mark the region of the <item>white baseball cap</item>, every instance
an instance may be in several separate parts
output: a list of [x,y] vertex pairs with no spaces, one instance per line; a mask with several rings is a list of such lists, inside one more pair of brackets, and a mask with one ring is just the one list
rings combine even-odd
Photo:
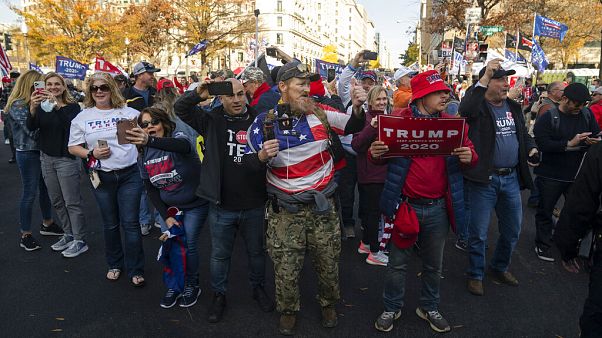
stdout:
[[397,81],[402,78],[402,77],[407,75],[411,77],[417,74],[418,72],[407,67],[403,66],[401,66],[394,74],[394,80]]

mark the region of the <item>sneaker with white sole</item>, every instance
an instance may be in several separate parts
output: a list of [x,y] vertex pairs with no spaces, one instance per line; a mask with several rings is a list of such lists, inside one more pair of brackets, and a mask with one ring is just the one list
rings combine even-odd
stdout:
[[373,253],[371,251],[366,259],[366,263],[373,265],[383,266],[387,266],[388,262],[388,256],[386,255],[381,251],[380,251],[376,253]]
[[89,249],[87,245],[84,241],[80,240],[73,240],[71,245],[67,249],[62,252],[62,255],[67,258],[72,258],[76,257],[85,252]]
[[375,323],[375,328],[380,331],[384,332],[388,332],[392,330],[394,321],[400,318],[401,314],[401,310],[394,312],[390,312],[384,311],[377,319]]
[[64,235],[64,232],[62,228],[57,224],[53,222],[52,224],[46,225],[42,223],[40,227],[40,234],[46,236],[60,236]]
[[154,227],[161,229],[161,224],[159,222],[155,222],[154,225]]
[[37,250],[42,248],[31,234],[26,234],[21,237],[20,243],[20,247],[24,248],[27,251],[32,251]]
[[541,248],[540,247],[536,245],[535,248],[535,252],[538,258],[541,260],[549,262],[554,262],[555,260],[550,253],[550,250]]
[[361,241],[360,240],[360,244],[357,251],[358,251],[359,254],[369,254],[370,252],[370,246],[365,244]]
[[182,307],[190,307],[196,304],[198,298],[201,293],[201,289],[197,286],[186,285],[182,294],[182,299],[180,302],[179,306]]
[[66,249],[71,246],[73,240],[74,240],[73,236],[66,234],[62,236],[60,240],[51,246],[52,251],[62,251]]
[[168,289],[161,302],[160,305],[163,308],[169,308],[173,307],[182,296],[183,295],[179,292],[172,289]]
[[150,224],[140,224],[141,230],[141,234],[144,236],[149,235],[150,231],[152,227],[152,225]]
[[438,310],[429,311],[425,311],[419,307],[416,310],[416,314],[422,319],[428,322],[431,328],[432,329],[437,332],[447,332],[451,330],[451,328],[446,319],[442,317]]

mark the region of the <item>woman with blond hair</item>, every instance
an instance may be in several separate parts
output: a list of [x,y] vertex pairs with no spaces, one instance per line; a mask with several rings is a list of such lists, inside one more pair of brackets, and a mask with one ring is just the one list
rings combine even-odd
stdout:
[[61,75],[51,72],[44,77],[45,89],[34,91],[31,97],[29,114],[26,123],[29,130],[39,130],[39,143],[42,174],[52,203],[63,228],[64,234],[59,241],[51,246],[52,250],[62,252],[63,257],[75,257],[88,250],[85,240],[85,222],[82,199],[80,190],[81,168],[81,161],[69,153],[67,147],[71,122],[81,111],[80,107],[69,93],[66,82]]
[[42,178],[41,172],[40,155],[37,130],[29,129],[26,122],[29,114],[31,96],[34,91],[34,82],[44,79],[41,74],[33,70],[29,70],[19,77],[7,101],[5,109],[10,116],[11,126],[13,133],[13,140],[16,150],[16,158],[22,182],[23,192],[20,203],[20,216],[21,238],[20,246],[27,251],[32,251],[42,248],[32,235],[31,226],[31,216],[33,204],[36,194],[36,190],[39,190],[39,202],[43,218],[43,222],[40,229],[40,235],[63,235],[63,231],[52,219],[52,209],[46,186]]
[[[137,110],[128,107],[113,78],[108,73],[97,73],[89,78],[84,88],[85,92],[84,110],[72,120],[68,145],[69,153],[87,161],[95,196],[103,220],[105,243],[105,254],[108,267],[106,278],[113,281],[118,279],[125,268],[133,286],[144,286],[144,260],[141,232],[138,221],[140,199],[143,187],[139,171],[136,164],[138,154],[135,144],[119,144],[117,134],[117,125],[119,120],[135,120],[139,114]],[[124,228],[125,248],[122,247],[120,226]]]

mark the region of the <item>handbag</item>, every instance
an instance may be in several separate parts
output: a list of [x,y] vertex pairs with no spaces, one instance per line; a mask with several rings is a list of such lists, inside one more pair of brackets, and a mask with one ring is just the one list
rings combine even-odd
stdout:
[[412,246],[416,242],[420,228],[418,219],[416,213],[407,201],[403,201],[399,206],[393,220],[393,229],[391,237],[396,246],[401,249],[406,249]]

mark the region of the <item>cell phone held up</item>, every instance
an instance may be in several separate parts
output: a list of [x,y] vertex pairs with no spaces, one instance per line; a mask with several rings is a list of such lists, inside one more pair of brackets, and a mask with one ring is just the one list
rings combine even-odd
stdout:
[[539,153],[536,153],[528,157],[528,162],[532,164],[538,164],[540,162],[540,158]]
[[207,89],[209,94],[214,96],[217,95],[233,95],[233,90],[232,83],[228,81],[221,81],[219,82],[212,82],[207,84]]
[[330,68],[326,71],[328,72],[327,78],[327,82],[331,82],[335,79],[336,75],[336,72],[334,68]]
[[363,59],[366,60],[376,60],[378,56],[378,52],[366,51],[363,54]]
[[40,92],[45,89],[45,82],[43,81],[35,81],[34,84],[34,89],[36,92]]
[[132,143],[126,139],[127,134],[126,132],[127,130],[131,130],[136,127],[137,127],[137,123],[135,118],[131,120],[126,119],[120,120],[117,123],[117,132],[118,144],[122,145],[123,144],[127,144]]

